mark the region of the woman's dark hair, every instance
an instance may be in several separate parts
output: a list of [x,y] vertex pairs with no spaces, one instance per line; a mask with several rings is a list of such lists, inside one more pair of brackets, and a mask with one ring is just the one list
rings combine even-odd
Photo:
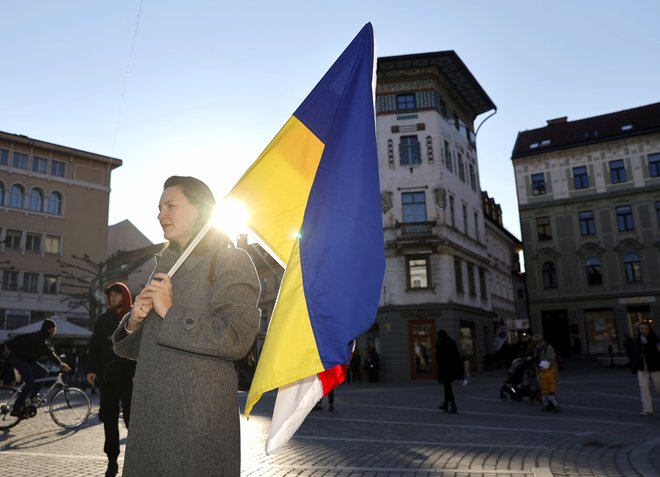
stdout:
[[[200,180],[196,178],[188,176],[171,176],[164,183],[163,190],[176,186],[180,187],[183,193],[190,203],[198,207],[199,212],[199,216],[193,227],[192,240],[204,226],[212,216],[216,206],[216,202],[212,192],[206,184]],[[228,238],[223,234],[218,231],[215,233],[208,233],[205,238],[195,250],[195,253],[203,253],[207,248],[211,241],[220,239],[224,241],[230,242]]]

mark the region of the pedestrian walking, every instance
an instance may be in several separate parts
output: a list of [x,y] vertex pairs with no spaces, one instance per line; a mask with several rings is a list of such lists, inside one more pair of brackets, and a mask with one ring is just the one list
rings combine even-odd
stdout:
[[660,341],[656,333],[648,322],[641,322],[638,326],[638,334],[634,349],[634,355],[631,367],[632,372],[637,374],[642,404],[641,415],[653,415],[653,405],[650,386],[652,382],[656,392],[660,397]]
[[560,409],[556,395],[557,371],[550,362],[546,360],[542,360],[539,364],[539,385],[540,389],[542,406],[541,410],[546,411],[559,412]]
[[100,390],[100,399],[99,418],[103,423],[105,439],[104,444],[104,451],[108,459],[105,477],[114,477],[118,472],[118,465],[117,460],[120,453],[119,432],[119,416],[122,412],[124,424],[128,427],[130,419],[131,398],[135,368],[135,362],[116,355],[112,347],[111,336],[116,329],[120,321],[128,312],[132,304],[131,294],[125,284],[117,282],[110,285],[105,291],[107,306],[107,310],[97,318],[89,346],[88,373],[86,379],[90,386],[98,386]]
[[348,372],[348,381],[349,383],[358,381],[362,383],[361,376],[361,371],[362,361],[360,353],[358,348],[356,347],[351,356]]
[[213,194],[203,182],[195,178],[174,176],[166,180],[160,200],[158,219],[168,242],[166,249],[159,255],[153,278],[136,297],[133,306],[113,335],[116,354],[137,361],[129,429],[123,477],[156,476],[160,477],[199,476],[237,477],[240,473],[240,430],[237,375],[233,362],[244,357],[253,345],[259,326],[260,312],[257,306],[260,290],[258,276],[249,255],[244,250],[233,247],[225,234],[211,230],[172,277],[166,274],[212,215],[215,205]]
[[464,365],[457,344],[453,339],[449,337],[446,331],[441,329],[437,334],[436,350],[435,355],[437,361],[438,371],[438,381],[443,384],[444,394],[444,402],[438,408],[453,414],[457,413],[457,408],[452,387],[453,380],[464,380]]
[[370,382],[378,382],[380,378],[380,372],[381,366],[380,361],[380,357],[374,346],[369,347],[367,358],[366,358],[364,367],[367,373],[369,383]]

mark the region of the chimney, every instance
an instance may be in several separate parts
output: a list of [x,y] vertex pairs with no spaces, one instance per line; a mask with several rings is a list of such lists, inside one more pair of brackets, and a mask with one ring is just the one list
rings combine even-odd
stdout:
[[547,120],[547,124],[548,126],[554,124],[566,123],[567,121],[567,116],[563,116],[565,117],[561,117],[553,119]]

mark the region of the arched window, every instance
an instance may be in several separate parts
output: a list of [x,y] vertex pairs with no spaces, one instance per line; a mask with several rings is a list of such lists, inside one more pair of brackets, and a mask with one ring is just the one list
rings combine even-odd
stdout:
[[25,189],[20,185],[16,184],[11,187],[9,201],[9,206],[15,208],[23,208],[24,206]]
[[5,203],[5,193],[6,191],[4,183],[0,181],[0,207],[4,205]]
[[557,288],[557,279],[556,268],[553,262],[544,262],[542,266],[543,286],[544,289],[553,289]]
[[595,257],[589,257],[585,263],[585,268],[587,280],[588,285],[602,285],[601,263],[599,259]]
[[634,253],[629,253],[624,256],[624,266],[626,282],[630,283],[637,282],[641,282],[641,266],[639,257]]
[[49,195],[48,202],[48,213],[56,215],[62,215],[62,195],[58,192],[53,192]]
[[30,191],[29,198],[29,208],[31,211],[35,211],[39,212],[43,211],[44,193],[42,189],[38,188],[35,188]]

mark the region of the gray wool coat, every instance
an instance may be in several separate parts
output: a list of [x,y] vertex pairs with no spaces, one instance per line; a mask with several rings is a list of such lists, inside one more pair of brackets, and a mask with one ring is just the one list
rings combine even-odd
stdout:
[[[172,278],[173,304],[163,320],[152,311],[139,329],[128,336],[124,328],[128,315],[122,321],[112,337],[117,354],[137,361],[132,401],[131,418],[123,473],[124,477],[212,476],[235,477],[240,475],[240,428],[236,373],[233,361],[245,356],[254,341],[259,326],[260,312],[257,306],[260,286],[255,268],[248,254],[243,249],[227,248],[218,244],[201,255],[191,255]],[[180,254],[168,248],[159,259],[157,271],[167,272]],[[208,278],[213,248],[218,249],[215,286],[211,286]]]

